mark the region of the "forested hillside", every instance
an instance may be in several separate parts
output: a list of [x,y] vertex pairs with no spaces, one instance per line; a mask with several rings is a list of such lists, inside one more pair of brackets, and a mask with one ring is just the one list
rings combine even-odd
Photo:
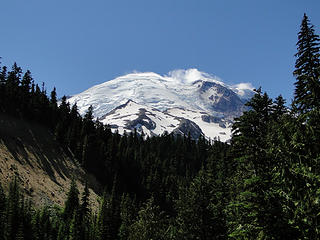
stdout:
[[320,81],[319,38],[305,14],[298,37],[295,71],[296,76],[294,99],[289,108],[282,96],[272,99],[259,88],[251,100],[246,105],[251,109],[235,120],[231,142],[226,144],[218,141],[209,142],[203,137],[192,139],[188,136],[178,136],[170,134],[149,138],[133,133],[121,136],[93,119],[91,106],[83,117],[79,115],[76,105],[69,106],[64,96],[60,105],[57,104],[55,88],[48,98],[44,84],[40,87],[34,82],[29,71],[23,72],[15,63],[10,71],[3,67],[0,77],[0,114],[7,114],[19,119],[24,119],[47,127],[51,130],[54,137],[69,154],[74,156],[86,171],[96,176],[105,189],[100,199],[100,206],[98,210],[93,209],[88,202],[88,188],[80,194],[75,183],[71,184],[68,196],[63,208],[53,207],[34,208],[22,195],[16,180],[12,180],[7,194],[0,188],[0,239],[163,239],[320,239],[320,204],[319,200],[320,178]]

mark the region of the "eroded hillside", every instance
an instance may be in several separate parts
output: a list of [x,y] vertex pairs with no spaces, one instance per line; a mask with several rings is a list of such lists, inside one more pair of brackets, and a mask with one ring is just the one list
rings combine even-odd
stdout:
[[0,117],[0,181],[6,190],[10,182],[16,177],[25,195],[30,198],[37,205],[54,204],[63,205],[72,179],[75,178],[80,192],[83,190],[85,181],[88,180],[88,184],[90,189],[91,203],[93,206],[97,206],[97,193],[100,187],[93,177],[85,173],[76,161],[67,155],[54,139],[54,137],[48,129],[40,125],[20,120],[1,114]]

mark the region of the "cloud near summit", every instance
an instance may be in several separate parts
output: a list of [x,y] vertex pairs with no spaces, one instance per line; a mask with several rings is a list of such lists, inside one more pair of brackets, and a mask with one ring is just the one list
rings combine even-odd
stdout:
[[169,72],[167,76],[165,76],[172,79],[170,80],[176,81],[174,82],[185,84],[189,84],[202,79],[220,81],[218,82],[222,81],[216,77],[204,72],[202,72],[195,68],[191,68],[189,69],[177,69]]

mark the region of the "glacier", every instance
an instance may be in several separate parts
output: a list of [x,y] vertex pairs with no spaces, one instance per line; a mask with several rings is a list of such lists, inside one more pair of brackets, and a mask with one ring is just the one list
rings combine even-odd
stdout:
[[223,141],[230,139],[232,122],[234,118],[242,114],[245,109],[244,103],[253,96],[253,86],[249,83],[241,83],[234,85],[225,84],[221,79],[213,75],[194,69],[181,69],[172,71],[165,75],[161,75],[153,72],[135,72],[127,74],[94,86],[84,91],[69,98],[68,102],[72,105],[76,103],[78,107],[80,114],[84,114],[90,105],[93,105],[94,116],[120,133],[129,132],[135,129],[149,136],[162,134],[164,131],[185,134],[190,126],[193,131],[198,133],[193,136],[203,135],[210,139],[218,138]]

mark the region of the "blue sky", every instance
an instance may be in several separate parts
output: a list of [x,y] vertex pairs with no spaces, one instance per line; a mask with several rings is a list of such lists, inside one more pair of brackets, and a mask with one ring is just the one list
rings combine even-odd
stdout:
[[217,75],[227,83],[251,82],[255,87],[261,86],[270,96],[274,97],[281,93],[289,102],[292,97],[294,79],[292,75],[295,59],[297,35],[304,11],[310,18],[311,22],[315,25],[316,33],[320,35],[320,0],[314,0],[241,0],[128,0],[57,0],[53,1],[35,0],[5,0],[1,2],[0,15],[1,30],[0,45],[0,55],[4,64],[10,66],[15,60],[24,70],[30,69],[36,82],[45,82],[49,91],[56,85],[59,96],[78,93],[94,85],[133,71],[152,71],[163,75],[175,69],[197,68],[202,71]]

